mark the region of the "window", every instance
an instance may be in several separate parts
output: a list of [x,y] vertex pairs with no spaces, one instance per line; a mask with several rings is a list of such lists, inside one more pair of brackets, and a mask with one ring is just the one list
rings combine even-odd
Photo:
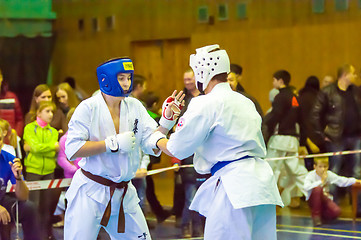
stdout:
[[92,18],[91,22],[92,26],[92,31],[94,32],[98,32],[100,30],[98,20],[97,18]]
[[84,19],[79,19],[78,22],[78,29],[79,31],[83,31],[84,29]]
[[109,30],[113,30],[115,26],[115,16],[113,15],[111,16],[106,17],[106,29]]

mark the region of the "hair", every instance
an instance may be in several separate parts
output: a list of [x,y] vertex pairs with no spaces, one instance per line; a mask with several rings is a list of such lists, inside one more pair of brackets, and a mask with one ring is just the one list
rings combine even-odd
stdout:
[[38,97],[46,91],[50,90],[49,86],[45,84],[40,84],[34,89],[33,94],[29,111],[31,113],[35,113],[38,106],[37,107],[36,98]]
[[149,93],[145,94],[144,99],[145,105],[146,103],[146,108],[148,109],[152,108],[153,104],[159,102],[159,97],[153,92],[147,92]]
[[346,64],[338,68],[337,73],[337,79],[340,79],[343,75],[351,72],[352,65],[350,64]]
[[238,75],[242,75],[243,69],[240,65],[234,64],[230,64],[230,71]]
[[194,72],[192,68],[188,68],[183,72],[185,73],[189,73],[190,72],[194,74]]
[[73,77],[69,76],[65,78],[63,82],[65,82],[69,84],[74,90],[76,87],[75,79]]
[[328,165],[329,163],[329,158],[327,157],[315,157],[314,160],[314,165],[316,165],[320,163],[324,163]]
[[[67,93],[68,97],[68,104],[69,108],[72,108],[77,106],[80,102],[75,93],[73,89],[67,82],[63,82],[58,85],[56,89],[55,94],[56,96],[56,94],[59,90],[63,90]],[[60,105],[59,101],[57,97],[55,97],[55,102],[58,107]]]
[[288,86],[291,80],[291,76],[289,72],[285,70],[280,70],[276,72],[272,76],[278,80],[282,79],[285,85]]
[[7,131],[7,133],[11,132],[11,127],[8,121],[4,119],[0,119],[0,126],[1,132]]
[[146,78],[144,76],[136,74],[134,74],[133,77],[133,89],[135,89],[138,85],[143,86],[146,80]]
[[48,107],[52,107],[53,108],[53,112],[55,112],[56,108],[55,104],[51,101],[41,101],[38,106],[37,111],[37,113],[41,112],[43,110]]
[[228,74],[226,73],[221,73],[219,74],[218,74],[214,76],[213,76],[212,80],[217,80],[221,82],[227,82],[227,80]]
[[67,114],[66,116],[66,120],[67,124],[68,125],[75,110],[75,108],[70,108],[70,109]]
[[301,94],[308,91],[319,91],[320,89],[320,83],[319,79],[315,76],[309,76],[306,81],[305,85],[299,92],[299,94]]

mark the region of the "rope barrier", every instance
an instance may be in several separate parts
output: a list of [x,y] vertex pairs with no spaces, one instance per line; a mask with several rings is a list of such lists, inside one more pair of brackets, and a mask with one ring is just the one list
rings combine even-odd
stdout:
[[[63,179],[44,180],[38,181],[33,181],[25,182],[28,187],[30,191],[39,190],[49,189],[62,188],[69,187],[72,179],[70,178],[65,178]],[[361,150],[349,150],[347,151],[343,151],[333,152],[314,154],[294,156],[277,157],[271,158],[265,158],[266,161],[284,160],[296,158],[303,159],[307,158],[324,157],[334,156],[341,155],[347,155],[361,153]],[[147,176],[154,175],[163,172],[180,168],[186,168],[195,166],[191,164],[189,165],[184,165],[167,167],[148,171]],[[8,184],[6,192],[15,192],[15,185]]]

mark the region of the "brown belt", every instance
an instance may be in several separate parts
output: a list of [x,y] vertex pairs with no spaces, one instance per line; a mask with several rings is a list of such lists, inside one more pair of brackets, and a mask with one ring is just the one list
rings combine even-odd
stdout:
[[100,184],[111,187],[110,188],[110,199],[108,203],[102,218],[101,221],[101,225],[105,227],[108,225],[109,220],[111,213],[111,200],[113,195],[116,188],[119,189],[124,189],[121,199],[120,210],[119,208],[118,227],[118,233],[124,233],[125,231],[125,218],[123,204],[124,197],[127,191],[129,181],[125,181],[118,183],[116,183],[110,180],[97,175],[93,175],[93,174],[82,169],[81,168],[82,173],[87,177],[92,180]]

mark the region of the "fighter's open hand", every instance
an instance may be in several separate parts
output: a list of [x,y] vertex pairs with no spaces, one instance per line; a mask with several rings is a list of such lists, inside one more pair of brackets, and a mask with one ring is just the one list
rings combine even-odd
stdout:
[[7,225],[11,220],[9,212],[2,206],[0,204],[0,223],[5,224],[3,225]]
[[16,179],[18,179],[22,177],[22,175],[21,177],[23,167],[22,166],[21,162],[19,158],[16,158],[12,161],[14,162],[9,162],[9,164],[11,167],[13,173]]
[[177,91],[175,90],[172,95],[165,100],[162,107],[162,116],[159,123],[163,127],[169,130],[173,127],[176,121],[179,116],[181,111],[185,104],[184,101],[185,94],[181,90],[177,95]]

